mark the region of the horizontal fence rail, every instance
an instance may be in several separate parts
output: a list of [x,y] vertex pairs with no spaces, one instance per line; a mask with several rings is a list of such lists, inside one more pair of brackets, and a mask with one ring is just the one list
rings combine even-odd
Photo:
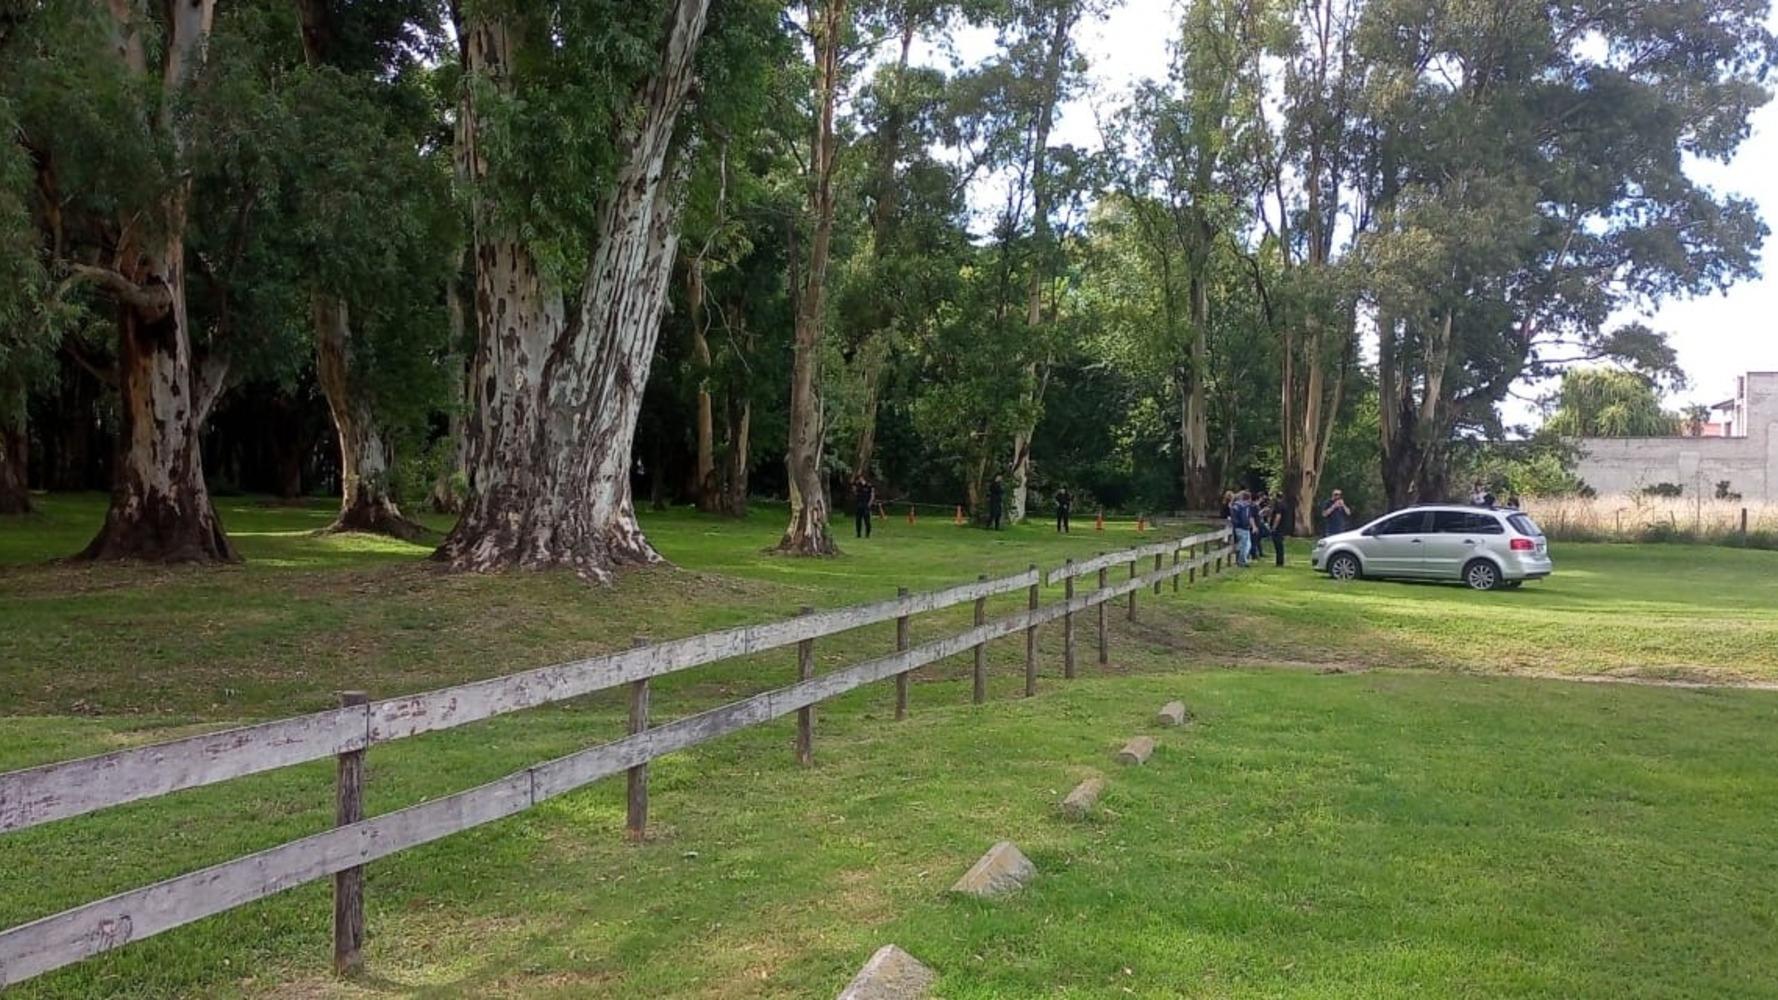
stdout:
[[1053,585],[1071,577],[1078,577],[1091,574],[1102,568],[1108,568],[1124,564],[1136,559],[1167,554],[1193,546],[1228,540],[1231,532],[1225,528],[1175,539],[1171,539],[1125,550],[1102,554],[1090,559],[1078,562],[1070,562],[1049,572],[1046,577],[1046,583]]
[[[285,719],[0,775],[0,832],[324,757],[357,754],[370,746],[658,677],[699,665],[799,644],[799,657],[813,639],[975,601],[978,625],[958,633],[834,670],[531,766],[477,787],[332,829],[0,931],[0,988],[117,947],[504,817],[677,751],[790,714],[875,682],[893,678],[1023,631],[1027,633],[1027,695],[1035,691],[1030,638],[1038,626],[1137,592],[1227,557],[1225,529],[1109,554],[1050,573],[1049,582],[1069,580],[1069,597],[1045,607],[1036,604],[1037,568],[1019,574],[871,604],[679,639],[444,689]],[[980,601],[1021,590],[1032,592],[1027,609],[983,624]],[[1130,578],[1074,594],[1074,578],[1128,562]],[[1133,570],[1139,559],[1217,543],[1202,554],[1138,575]]]
[[581,696],[715,662],[783,647],[805,640],[1023,589],[1039,581],[1037,571],[780,621],[703,634],[413,695],[232,729],[0,774],[0,833],[135,801],[328,757],[382,743]]

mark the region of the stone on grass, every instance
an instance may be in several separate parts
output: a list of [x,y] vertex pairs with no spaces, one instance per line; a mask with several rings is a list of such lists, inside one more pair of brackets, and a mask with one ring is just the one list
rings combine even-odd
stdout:
[[1118,753],[1116,757],[1117,761],[1124,764],[1137,765],[1143,764],[1151,755],[1156,747],[1156,742],[1152,737],[1144,736],[1138,736],[1131,739]]
[[1190,717],[1183,702],[1175,700],[1168,703],[1161,708],[1156,717],[1157,724],[1170,727],[1181,726]]
[[1038,873],[1031,861],[1010,841],[1002,841],[997,843],[950,888],[952,892],[983,898],[991,898],[1013,893],[1022,887]]
[[836,1000],[913,1000],[927,996],[930,988],[936,977],[935,972],[897,946],[890,944],[879,949],[838,996]]
[[1096,804],[1106,785],[1105,779],[1095,777],[1083,781],[1071,791],[1061,804],[1061,811],[1070,819],[1079,820],[1088,815]]

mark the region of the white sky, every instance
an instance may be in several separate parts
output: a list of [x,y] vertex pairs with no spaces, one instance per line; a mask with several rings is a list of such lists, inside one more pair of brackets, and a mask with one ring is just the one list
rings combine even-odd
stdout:
[[[1642,319],[1655,329],[1667,332],[1692,385],[1669,399],[1670,404],[1719,401],[1733,396],[1735,376],[1747,371],[1778,369],[1778,276],[1769,266],[1761,278],[1736,285],[1725,294],[1690,300],[1669,301],[1651,315],[1625,313],[1619,320]],[[1178,17],[1174,0],[1126,0],[1103,19],[1082,26],[1077,35],[1101,102],[1144,77],[1164,78],[1168,60],[1168,46],[1176,34]],[[1778,231],[1778,100],[1756,113],[1753,133],[1730,164],[1697,163],[1692,175],[1715,189],[1756,199],[1768,224]],[[1095,149],[1099,144],[1089,92],[1062,108],[1051,142]],[[993,51],[993,32],[967,29],[949,39],[964,63],[975,63]],[[1536,422],[1535,407],[1509,400],[1505,413],[1508,423]],[[947,63],[934,46],[922,44],[913,56],[917,62]],[[1778,256],[1778,232],[1768,238],[1767,262]],[[1778,31],[1778,10],[1769,25]]]

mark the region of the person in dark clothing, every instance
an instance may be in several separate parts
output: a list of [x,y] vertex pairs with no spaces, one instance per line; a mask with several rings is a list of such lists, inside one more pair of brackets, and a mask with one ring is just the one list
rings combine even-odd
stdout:
[[1056,514],[1056,529],[1058,533],[1070,533],[1070,518],[1072,503],[1072,497],[1067,487],[1063,487],[1055,494]]
[[1330,501],[1325,505],[1322,511],[1324,534],[1331,535],[1346,531],[1352,514],[1344,500],[1342,491],[1336,488],[1332,493]]
[[1004,497],[1004,487],[1001,475],[996,475],[990,484],[988,492],[989,506],[989,527],[995,530],[1000,530],[1003,515]]
[[1250,558],[1256,560],[1263,558],[1266,539],[1269,535],[1271,516],[1271,498],[1263,491],[1259,491],[1253,501],[1255,521],[1254,525]]
[[855,517],[855,538],[870,538],[872,531],[872,510],[875,499],[875,486],[861,473],[854,477],[852,487]]
[[1294,530],[1294,509],[1284,493],[1280,493],[1274,500],[1270,510],[1270,522],[1269,526],[1275,557],[1275,566],[1284,567],[1284,539]]

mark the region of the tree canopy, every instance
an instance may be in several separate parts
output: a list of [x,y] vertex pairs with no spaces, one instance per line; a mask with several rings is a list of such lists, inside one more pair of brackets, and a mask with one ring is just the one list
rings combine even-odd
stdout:
[[[1503,4],[1485,0],[1199,0],[1176,9],[1167,73],[1122,91],[1099,87],[1083,41],[1111,0],[551,0],[547,3],[307,0],[205,0],[194,4],[35,0],[0,13],[0,513],[27,510],[30,489],[109,489],[112,513],[86,554],[95,558],[232,559],[212,493],[337,494],[338,529],[425,537],[402,509],[426,503],[461,515],[437,555],[458,570],[565,567],[593,579],[657,558],[634,514],[636,499],[738,516],[756,496],[790,500],[786,552],[834,554],[825,520],[858,475],[875,481],[878,500],[984,508],[987,482],[1003,475],[1015,519],[1066,485],[1080,508],[1205,509],[1230,485],[1280,489],[1307,521],[1330,481],[1371,507],[1445,497],[1480,441],[1501,439],[1510,394],[1561,378],[1547,431],[1568,436],[1678,433],[1658,394],[1684,378],[1664,333],[1622,318],[1755,276],[1767,228],[1752,200],[1698,183],[1687,163],[1735,156],[1778,56],[1764,0]],[[1560,451],[1542,450],[1538,482],[1559,483]],[[964,34],[993,42],[961,53],[945,40]],[[1096,142],[1059,123],[1090,115]]]

